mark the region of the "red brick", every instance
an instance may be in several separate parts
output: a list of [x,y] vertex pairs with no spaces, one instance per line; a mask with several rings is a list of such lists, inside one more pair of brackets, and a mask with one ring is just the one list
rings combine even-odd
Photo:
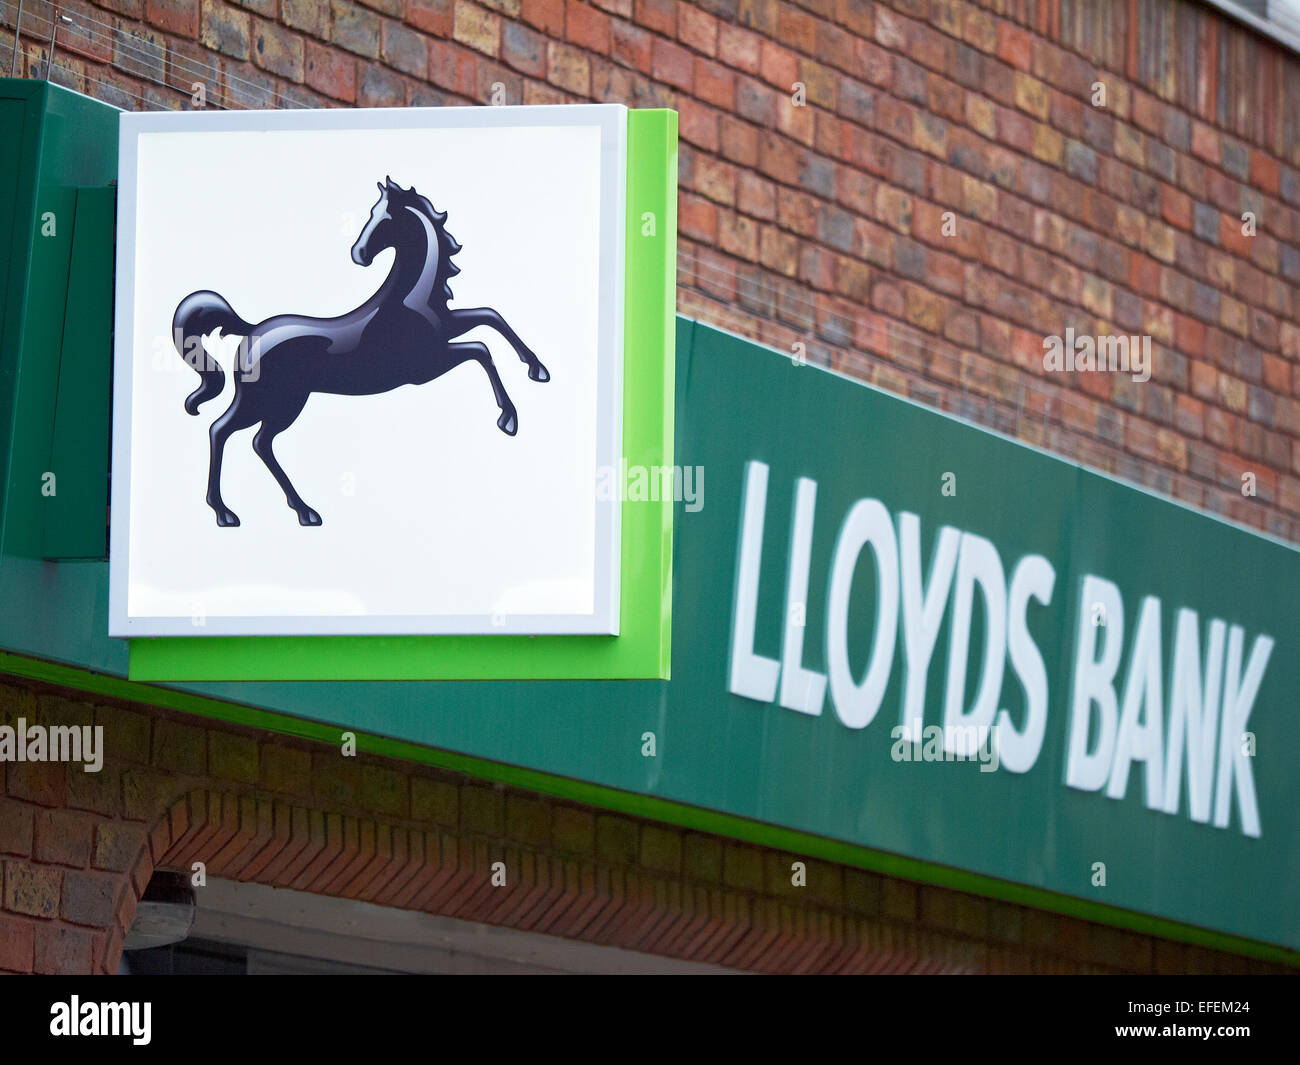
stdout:
[[737,177],[737,206],[740,211],[755,218],[771,221],[775,219],[776,203],[776,190],[773,184],[747,170],[739,170]]
[[[406,0],[406,21],[418,29],[442,38],[450,37],[453,29],[454,0]],[[310,3],[314,0],[304,0]],[[281,0],[286,4],[288,0]]]
[[678,103],[679,133],[683,140],[701,149],[712,153],[717,151],[719,146],[719,112],[688,97],[683,97]]
[[1267,353],[1263,353],[1263,378],[1265,386],[1271,391],[1285,395],[1290,389],[1291,365],[1286,359]]
[[1193,393],[1203,399],[1212,401],[1217,398],[1218,384],[1218,373],[1214,366],[1205,362],[1194,360],[1190,362],[1191,372],[1191,387]]
[[722,250],[732,255],[752,261],[758,259],[758,225],[749,219],[729,211],[719,212],[718,223],[718,242]]
[[326,96],[348,103],[354,103],[356,99],[356,60],[349,54],[308,41],[305,43],[304,66],[304,79],[309,86]]
[[817,20],[812,16],[788,4],[781,4],[778,8],[778,16],[775,36],[791,45],[795,50],[811,56],[817,52],[818,44]]
[[617,62],[648,74],[651,70],[653,37],[643,29],[618,20],[611,20],[611,56]]
[[717,210],[714,204],[699,196],[684,191],[680,196],[678,211],[678,228],[682,235],[689,238],[712,242],[716,240],[718,231]]
[[1250,154],[1250,179],[1252,183],[1273,196],[1277,196],[1279,192],[1280,176],[1280,165],[1278,160],[1264,152],[1257,150],[1252,150]]
[[439,87],[469,98],[475,97],[477,93],[477,58],[471,53],[449,42],[431,39],[429,45],[428,77]]
[[685,45],[708,56],[716,55],[718,33],[718,19],[690,2],[680,5],[678,12],[678,39]]
[[1205,354],[1205,327],[1203,323],[1186,315],[1178,314],[1175,318],[1175,342],[1179,350],[1187,355],[1199,357]]
[[42,924],[37,928],[35,940],[35,958],[34,971],[39,974],[87,975],[92,972],[92,956],[93,934],[88,930],[53,924]]
[[1192,229],[1192,201],[1186,194],[1170,185],[1162,185],[1160,201],[1161,205],[1161,214],[1165,221],[1182,229],[1188,230]]
[[565,12],[565,0],[522,0],[521,15],[525,21],[548,36],[562,38],[564,30]]
[[1239,212],[1235,214],[1224,214],[1220,215],[1219,240],[1221,245],[1226,249],[1244,257],[1249,257],[1253,252],[1255,238],[1243,232],[1244,223]]
[[759,69],[762,38],[747,29],[725,23],[719,26],[719,40],[717,52],[717,58],[726,65],[752,74],[757,73]]
[[720,137],[722,154],[729,160],[750,168],[756,166],[758,161],[758,132],[754,127],[724,114],[720,122]]
[[607,15],[582,0],[567,0],[565,12],[565,34],[568,41],[576,45],[604,54],[610,52],[610,19]]
[[1032,63],[1033,37],[1027,32],[1006,21],[998,21],[996,35],[997,40],[996,53],[1003,61],[1022,71],[1030,71]]
[[146,18],[149,25],[181,36],[193,38],[197,36],[199,21],[199,7],[198,0],[147,0],[146,9]]
[[34,966],[35,926],[33,922],[19,919],[8,915],[0,914],[0,970],[21,973],[31,973]]
[[34,835],[35,812],[33,807],[11,801],[0,797],[0,853],[21,856],[30,856],[32,852]]
[[83,868],[89,864],[91,854],[94,829],[94,820],[87,815],[58,810],[41,810],[35,817],[35,836],[34,857],[37,861]]
[[653,65],[652,69],[654,77],[687,91],[692,88],[694,79],[694,61],[689,51],[675,44],[656,38],[653,47]]
[[760,76],[766,81],[784,93],[792,93],[794,83],[799,80],[799,59],[795,53],[772,42],[764,40],[761,47]]
[[24,762],[7,765],[7,789],[10,796],[48,807],[63,807],[66,791],[66,766],[62,763],[46,762],[40,763]]
[[725,109],[729,109],[734,105],[735,93],[735,75],[725,67],[701,57],[696,57],[694,65],[694,93],[700,98]]
[[635,22],[670,37],[675,37],[676,9],[676,0],[635,0],[634,4]]
[[1221,139],[1219,135],[1213,128],[1193,119],[1191,124],[1192,128],[1191,150],[1194,155],[1206,162],[1218,166],[1221,156]]

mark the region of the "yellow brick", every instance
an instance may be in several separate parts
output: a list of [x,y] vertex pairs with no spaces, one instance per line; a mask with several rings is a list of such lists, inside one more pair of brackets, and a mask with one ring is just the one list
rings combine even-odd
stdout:
[[1021,72],[1016,72],[1014,82],[1014,95],[1016,106],[1042,120],[1046,120],[1050,112],[1050,95],[1045,84],[1032,76]]
[[453,36],[455,40],[485,54],[495,57],[498,53],[500,36],[500,19],[498,15],[463,3],[456,3],[453,27]]
[[551,41],[548,45],[548,81],[576,95],[584,96],[588,94],[590,77],[589,61],[585,54],[572,47]]
[[1038,160],[1060,166],[1064,149],[1064,139],[1062,135],[1048,125],[1041,123],[1034,124],[1031,148],[1033,156]]
[[1164,223],[1149,221],[1146,228],[1145,247],[1153,256],[1165,263],[1173,263],[1175,255],[1175,234],[1173,228]]
[[1248,312],[1245,304],[1221,293],[1220,302],[1220,325],[1242,337],[1248,335]]
[[987,137],[996,138],[996,129],[995,108],[991,101],[970,94],[966,99],[965,110],[966,118],[969,125],[978,132]]
[[992,185],[980,181],[968,175],[963,175],[963,188],[965,208],[968,213],[983,221],[990,221],[996,213],[997,191]]

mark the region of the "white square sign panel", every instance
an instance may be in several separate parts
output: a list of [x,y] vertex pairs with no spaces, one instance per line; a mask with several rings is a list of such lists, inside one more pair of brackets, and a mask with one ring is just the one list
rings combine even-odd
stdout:
[[600,471],[620,468],[627,110],[619,105],[575,106],[123,114],[121,124],[115,347],[110,620],[111,635],[618,634],[620,502],[597,491]]

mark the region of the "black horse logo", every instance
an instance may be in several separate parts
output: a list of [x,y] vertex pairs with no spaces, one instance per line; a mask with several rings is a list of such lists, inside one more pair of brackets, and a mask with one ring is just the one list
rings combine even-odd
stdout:
[[485,343],[452,341],[477,326],[493,327],[511,344],[534,381],[549,381],[549,372],[496,311],[490,308],[450,310],[447,305],[452,295],[448,281],[460,271],[450,260],[461,248],[445,229],[446,213],[440,213],[413,188],[403,190],[389,179],[378,186],[380,195],[350,253],[355,264],[368,267],[380,251],[392,247],[396,258],[386,280],[366,303],[335,319],[280,314],[255,325],[242,320],[220,294],[202,289],[182,299],[173,317],[173,339],[178,351],[201,375],[199,387],[185,399],[185,411],[196,416],[202,403],[222,393],[226,375],[213,359],[201,358],[201,338],[216,329],[246,338],[248,355],[235,369],[235,395],[229,407],[210,427],[210,465],[206,501],[214,510],[218,526],[239,526],[239,519],[222,501],[220,483],[223,448],[232,433],[260,423],[252,447],[278,482],[302,526],[320,526],[322,517],[302,500],[273,453],[273,440],[295,421],[313,392],[349,395],[378,395],[403,385],[428,383],[468,360],[480,363],[487,375],[501,413],[496,424],[511,437],[517,432],[517,415]]

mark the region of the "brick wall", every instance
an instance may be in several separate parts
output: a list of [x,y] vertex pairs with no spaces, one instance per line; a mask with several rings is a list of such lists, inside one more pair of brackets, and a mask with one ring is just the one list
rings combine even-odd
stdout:
[[[1271,533],[1300,543],[1300,63],[1294,55],[1193,0],[990,0],[984,4],[947,0],[596,0],[595,5],[568,0],[244,0],[68,0],[51,77],[123,107],[190,107],[194,84],[202,82],[209,107],[459,104],[606,101],[677,108],[681,121],[680,310],[787,350],[802,340],[811,359]],[[1042,339],[1073,327],[1078,334],[1152,336],[1155,374],[1143,385],[1122,374],[1044,374]],[[28,0],[19,69],[30,77],[44,74],[51,4]],[[15,2],[0,0],[0,60],[11,55]],[[1257,235],[1242,235],[1244,211],[1255,214]],[[1106,87],[1106,107],[1092,105],[1095,83]],[[1256,496],[1243,495],[1243,474],[1254,473]]]
[[[1278,967],[1229,955],[578,805],[444,771],[363,755],[345,759],[339,748],[289,739],[144,706],[105,701],[0,677],[0,723],[103,725],[107,753],[100,773],[85,773],[78,764],[0,763],[0,972],[113,972],[141,893],[155,867],[189,872],[194,861],[204,861],[208,875],[355,899],[749,970],[788,972],[1268,972]],[[806,862],[807,886],[791,884],[791,863]],[[506,864],[506,887],[491,884],[492,862]]]

